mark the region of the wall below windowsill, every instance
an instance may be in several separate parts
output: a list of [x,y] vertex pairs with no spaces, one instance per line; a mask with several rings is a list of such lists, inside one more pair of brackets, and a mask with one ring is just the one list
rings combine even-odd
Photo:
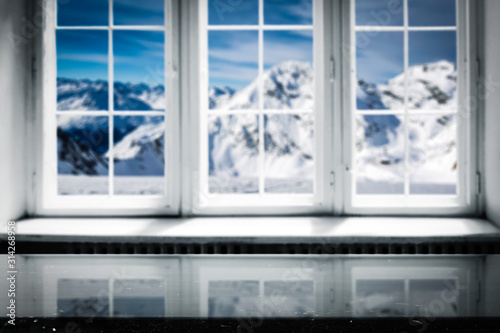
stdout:
[[[445,240],[471,238],[500,238],[500,230],[486,220],[470,218],[374,218],[362,217],[356,218],[348,217],[241,217],[201,217],[199,218],[38,218],[22,220],[16,223],[16,240],[29,241],[93,241],[154,242],[202,239],[208,240],[221,239],[236,241],[243,239],[261,242],[275,241],[294,242],[298,241],[307,242],[316,239],[331,238],[349,240],[370,239],[374,242],[378,239],[393,239],[398,242],[407,239],[423,238],[428,242],[429,238]],[[0,239],[5,238],[5,232],[1,232]]]

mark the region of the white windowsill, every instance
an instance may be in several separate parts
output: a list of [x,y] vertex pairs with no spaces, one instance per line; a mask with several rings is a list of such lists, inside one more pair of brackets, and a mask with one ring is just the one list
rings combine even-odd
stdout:
[[349,239],[364,238],[427,238],[452,238],[483,237],[500,237],[500,230],[486,220],[470,218],[369,218],[316,217],[270,218],[243,218],[231,217],[209,218],[40,218],[21,220],[16,223],[17,230],[16,235],[17,240],[33,241],[82,240],[101,240],[110,239],[122,241],[160,241],[168,239],[205,238],[209,239],[220,238],[240,239],[245,238],[258,238],[260,241],[298,239],[305,241],[316,238],[344,238]]

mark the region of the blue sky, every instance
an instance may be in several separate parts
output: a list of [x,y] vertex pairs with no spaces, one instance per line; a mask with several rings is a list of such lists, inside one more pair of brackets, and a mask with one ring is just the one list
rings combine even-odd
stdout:
[[312,16],[312,0],[264,0],[264,24],[279,25],[285,24],[292,25],[311,25],[313,20]]
[[[238,90],[248,85],[258,77],[258,31],[235,31],[209,31],[209,77],[210,85],[215,86],[228,86]],[[264,31],[264,70],[285,61],[293,60],[312,63],[313,54],[312,35],[312,31],[308,30],[294,31]]]
[[114,0],[113,6],[114,22],[115,25],[164,25],[164,0]]
[[442,60],[446,60],[456,64],[456,31],[409,31],[409,66],[427,63]]
[[455,26],[456,22],[456,5],[455,0],[409,0],[408,4],[409,20],[409,26]]
[[313,59],[313,34],[312,30],[297,30],[293,31],[264,31],[264,69],[267,69],[282,62],[290,60],[312,63]]
[[[62,1],[58,1],[58,24],[62,26],[71,26],[80,25],[84,26],[93,25],[108,25],[109,15],[109,7],[108,0],[66,0]],[[164,25],[164,0],[113,0],[113,16],[115,25]]]
[[108,25],[109,13],[109,9],[108,0],[66,0],[64,1],[58,1],[58,24],[62,26],[87,25]]
[[[232,1],[208,0],[208,21],[210,25],[257,25],[259,11],[258,4],[259,0],[238,0]],[[312,0],[264,0],[264,24],[281,25],[285,24],[296,25],[312,24]]]
[[209,57],[209,77],[210,85],[217,86],[227,86],[238,89],[246,86],[258,76],[258,31],[209,31],[208,37]]
[[357,77],[371,83],[383,83],[404,71],[404,37],[403,32],[380,32],[375,35],[370,37],[364,32],[357,32],[358,45],[365,46],[357,48]]
[[67,78],[77,79],[104,80],[108,80],[108,31],[72,30],[58,30],[56,33],[57,57],[57,76]]
[[[408,17],[410,26],[454,26],[456,23],[456,5],[455,0],[408,0]],[[403,26],[403,0],[356,0],[356,25],[368,25],[375,26],[379,25],[386,26]]]
[[[366,47],[357,47],[357,77],[371,83],[385,83],[386,81],[403,72],[404,68],[403,32],[380,32],[371,37],[364,32],[357,32],[358,43]],[[456,31],[409,31],[409,66],[416,65],[445,60],[456,63]]]
[[[138,31],[114,30],[113,35],[114,71],[114,81],[137,83],[143,82],[151,85],[164,84],[164,33],[160,31]],[[152,79],[158,82],[152,83]]]
[[230,1],[212,0],[208,0],[208,23],[211,25],[254,25],[258,24],[258,0],[236,0]]
[[355,14],[356,16],[356,25],[365,25],[376,26],[380,25],[385,26],[403,26],[403,0],[356,0]]
[[[152,85],[164,84],[164,33],[160,31],[120,31],[113,31],[114,69],[114,81],[137,83],[143,82]],[[57,77],[76,79],[108,80],[108,31],[70,30],[58,30],[56,34],[57,52]]]

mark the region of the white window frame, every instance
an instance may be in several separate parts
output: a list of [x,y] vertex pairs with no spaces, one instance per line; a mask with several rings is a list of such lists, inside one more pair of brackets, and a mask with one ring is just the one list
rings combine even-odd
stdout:
[[[457,62],[462,83],[459,88],[460,97],[459,138],[460,195],[457,200],[445,200],[440,196],[428,196],[395,202],[387,195],[357,203],[352,196],[352,129],[352,90],[342,87],[352,87],[353,55],[355,48],[352,43],[354,31],[353,21],[354,0],[314,0],[314,80],[316,94],[314,116],[315,160],[315,191],[313,195],[285,194],[242,195],[237,198],[233,195],[208,195],[201,185],[209,170],[203,167],[201,142],[206,142],[207,130],[202,120],[200,96],[206,96],[199,79],[207,76],[207,50],[202,47],[206,44],[207,4],[205,0],[165,0],[165,75],[166,109],[164,114],[166,127],[165,143],[166,193],[165,197],[143,196],[58,196],[56,190],[57,171],[55,123],[56,97],[56,57],[55,48],[56,0],[38,0],[43,7],[46,22],[40,36],[33,41],[34,59],[34,81],[33,112],[28,118],[31,122],[28,132],[32,145],[28,150],[28,172],[29,182],[28,214],[43,216],[67,216],[224,215],[381,215],[432,216],[463,216],[478,213],[479,193],[474,185],[479,168],[479,150],[476,92],[477,73],[476,12],[474,0],[458,0],[457,38],[458,42]],[[109,26],[101,30],[124,29],[156,29],[149,26],[141,27]],[[111,100],[113,82],[108,82]],[[260,0],[260,19],[262,24],[262,0]],[[109,71],[113,71],[113,65],[109,63]],[[124,115],[136,114],[128,110]],[[79,114],[70,111],[63,114]]]
[[[190,23],[181,27],[189,30],[188,34],[190,42],[188,50],[184,49],[190,70],[189,78],[183,82],[183,90],[190,89],[191,97],[187,100],[187,95],[182,96],[187,102],[182,110],[184,127],[184,133],[190,133],[189,137],[184,135],[182,140],[188,144],[190,156],[184,156],[183,162],[190,165],[191,175],[184,183],[183,210],[189,214],[207,215],[230,214],[259,215],[285,215],[333,213],[333,198],[332,185],[329,181],[333,171],[328,167],[332,164],[331,145],[331,114],[322,110],[327,110],[330,96],[325,71],[330,61],[326,62],[325,49],[329,44],[328,37],[324,22],[328,22],[328,15],[324,10],[325,1],[321,0],[313,0],[313,30],[314,50],[313,63],[315,92],[324,92],[316,96],[314,104],[315,176],[314,194],[268,194],[264,193],[254,194],[224,194],[208,193],[207,184],[208,173],[207,126],[205,119],[213,110],[206,112],[208,84],[208,48],[207,43],[208,29],[208,1],[183,1],[182,12],[190,14],[182,19]],[[259,66],[262,73],[263,35],[263,0],[259,0],[259,25],[244,26],[234,25],[232,30],[251,29],[259,32]],[[260,137],[259,159],[264,159],[263,130],[263,119],[259,121]],[[277,114],[288,114],[303,113],[303,110],[284,112],[273,112]],[[273,29],[284,30],[288,27],[297,28],[297,26],[273,26]],[[257,114],[262,118],[267,111],[262,109]]]
[[[479,157],[476,147],[477,143],[477,109],[473,107],[476,103],[474,99],[476,95],[474,85],[477,79],[477,45],[475,39],[475,7],[472,0],[456,0],[457,16],[457,50],[458,102],[456,115],[457,121],[458,159],[457,196],[435,195],[410,195],[406,193],[402,195],[355,195],[355,178],[353,170],[355,165],[354,142],[356,107],[355,89],[356,77],[356,54],[355,35],[356,31],[354,19],[355,13],[354,0],[348,0],[342,9],[344,20],[343,46],[349,55],[343,59],[345,63],[343,72],[344,76],[344,86],[351,88],[343,90],[344,109],[344,141],[345,145],[344,158],[345,163],[343,173],[346,181],[344,186],[345,214],[380,215],[412,215],[429,216],[438,215],[453,216],[473,214],[477,211],[477,194],[473,184],[478,168],[477,161]],[[405,32],[405,66],[407,65],[408,49],[408,0],[403,0],[405,25],[399,30]],[[381,31],[393,31],[399,28],[389,27],[379,27]],[[418,111],[411,112],[405,111],[401,116],[418,115]],[[424,30],[428,27],[410,29],[414,30]],[[404,181],[408,183],[408,170]],[[386,114],[393,114],[392,110],[387,110]],[[373,115],[384,113],[374,111]],[[440,26],[431,30],[440,30]],[[364,27],[357,30],[362,31]]]
[[[34,182],[36,194],[32,208],[37,215],[63,215],[67,216],[78,215],[154,215],[167,214],[174,215],[179,213],[180,182],[177,176],[180,169],[179,160],[180,148],[178,144],[179,140],[178,59],[178,2],[174,0],[165,0],[165,24],[161,26],[114,26],[113,21],[113,1],[109,0],[109,26],[83,26],[57,27],[57,0],[46,0],[41,2],[45,15],[44,29],[41,35],[42,45],[36,48],[43,57],[37,60],[41,74],[36,83],[40,95],[36,97],[36,118],[41,120],[35,127],[34,150],[30,152],[36,159],[34,170]],[[111,153],[113,148],[113,119],[114,115],[137,116],[163,116],[165,121],[164,151],[165,157],[165,191],[163,195],[142,196],[138,195],[116,195],[112,194],[113,159],[110,158],[109,174],[110,192],[106,195],[57,195],[57,165],[56,114],[69,115],[107,116],[109,120],[109,144]],[[108,31],[108,93],[109,109],[105,111],[65,111],[57,112],[56,71],[56,48],[55,41],[56,29],[72,30],[70,29]],[[165,32],[165,111],[153,111],[141,112],[113,110],[113,73],[114,67],[112,33],[118,30],[137,30],[160,31]]]

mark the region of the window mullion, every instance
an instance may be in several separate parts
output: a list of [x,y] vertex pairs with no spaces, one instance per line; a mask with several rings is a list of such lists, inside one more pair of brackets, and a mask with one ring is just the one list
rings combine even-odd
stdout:
[[263,91],[264,87],[263,68],[264,55],[263,44],[263,27],[264,23],[263,8],[263,0],[259,0],[259,19],[258,42],[259,53],[258,56],[258,64],[259,86],[258,90],[259,102],[259,114],[258,118],[259,124],[259,148],[258,152],[259,160],[259,194],[264,194],[265,185],[264,182],[264,170],[265,166],[264,145],[264,123],[263,119],[264,115],[263,113],[264,105],[264,95]]
[[109,150],[108,161],[108,181],[109,191],[108,196],[114,196],[114,135],[113,131],[114,127],[114,119],[113,115],[114,105],[114,87],[113,80],[114,76],[113,51],[113,0],[109,0],[109,11],[108,34],[108,108],[109,116],[108,120],[109,132]]
[[409,134],[408,123],[409,125],[408,116],[408,78],[409,56],[409,48],[408,17],[408,0],[404,0],[404,5],[404,70],[404,136],[404,160],[405,158],[404,167],[404,192],[406,197],[409,198],[409,185],[410,181],[409,176],[410,167],[409,154]]

